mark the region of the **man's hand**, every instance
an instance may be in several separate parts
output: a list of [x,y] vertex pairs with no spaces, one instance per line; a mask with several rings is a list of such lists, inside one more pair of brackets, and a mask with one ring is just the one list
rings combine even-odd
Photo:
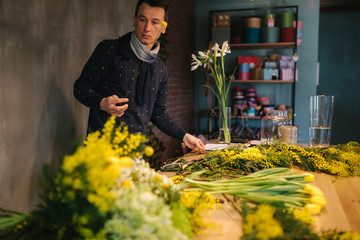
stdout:
[[205,151],[205,147],[201,140],[198,138],[194,137],[194,136],[187,133],[186,133],[183,139],[183,141],[187,147],[197,152],[203,153]]
[[[118,96],[114,95],[107,97],[102,99],[100,103],[100,109],[106,112],[111,115],[115,115],[117,117],[121,117],[124,113],[127,108],[128,108],[128,104],[123,104],[123,103],[127,103],[129,100],[126,98],[119,98]],[[124,105],[119,106],[115,105],[118,104],[122,104]]]

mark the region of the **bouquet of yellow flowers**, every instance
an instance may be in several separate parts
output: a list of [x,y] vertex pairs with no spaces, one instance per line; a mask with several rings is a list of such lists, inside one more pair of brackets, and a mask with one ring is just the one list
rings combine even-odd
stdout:
[[[37,209],[27,214],[22,214],[11,211],[0,209],[0,239],[34,239],[38,240],[61,239],[102,239],[188,239],[192,237],[194,223],[190,221],[192,208],[186,206],[181,199],[184,194],[169,178],[155,172],[142,158],[143,153],[152,152],[149,146],[145,146],[146,137],[140,134],[129,134],[127,127],[122,125],[115,129],[115,117],[111,117],[102,130],[89,134],[84,145],[79,147],[73,155],[65,156],[58,172],[41,195],[41,201]],[[217,201],[211,197],[207,201]]]

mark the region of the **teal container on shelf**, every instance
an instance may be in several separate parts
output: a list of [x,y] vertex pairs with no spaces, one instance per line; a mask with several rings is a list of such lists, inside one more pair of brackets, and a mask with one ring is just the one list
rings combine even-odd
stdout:
[[293,27],[293,19],[294,17],[292,12],[285,12],[281,13],[281,26],[282,28]]
[[279,42],[280,40],[280,31],[279,27],[265,27],[261,29],[261,42],[266,43],[270,43]]
[[245,28],[245,37],[244,42],[247,43],[259,43],[260,41],[260,28]]

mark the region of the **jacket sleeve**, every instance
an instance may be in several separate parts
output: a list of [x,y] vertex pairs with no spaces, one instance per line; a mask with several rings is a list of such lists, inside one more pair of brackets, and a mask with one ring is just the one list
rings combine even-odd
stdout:
[[151,118],[152,123],[153,123],[162,131],[168,135],[173,137],[177,139],[182,142],[183,138],[186,133],[187,132],[176,123],[174,121],[167,112],[167,106],[168,84],[168,74],[165,66],[165,71],[164,78],[162,79],[158,93],[156,97],[155,104]]
[[86,106],[93,109],[100,110],[100,102],[103,97],[97,91],[99,84],[105,79],[108,69],[110,65],[111,58],[111,48],[111,44],[109,44],[109,40],[104,40],[97,45],[91,56],[85,65],[81,73],[79,78],[75,81],[74,86],[74,95],[76,99]]

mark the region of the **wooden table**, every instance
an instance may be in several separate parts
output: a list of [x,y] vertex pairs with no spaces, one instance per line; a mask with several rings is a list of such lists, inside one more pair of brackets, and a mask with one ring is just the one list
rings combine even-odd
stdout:
[[[323,191],[327,204],[319,215],[315,216],[316,222],[314,227],[316,231],[331,230],[352,231],[360,233],[360,177],[356,177],[344,178],[321,173],[312,173],[315,177],[313,184]],[[213,240],[229,240],[234,239],[238,240],[242,233],[241,222],[242,224],[242,218],[240,214],[231,207],[226,200],[222,208],[211,211],[210,214],[214,220],[220,227],[219,231],[213,230],[209,230],[209,234],[196,236],[194,239],[203,240]],[[194,155],[184,158],[188,161],[201,158],[204,155]],[[168,176],[172,176],[176,173],[164,172]]]

